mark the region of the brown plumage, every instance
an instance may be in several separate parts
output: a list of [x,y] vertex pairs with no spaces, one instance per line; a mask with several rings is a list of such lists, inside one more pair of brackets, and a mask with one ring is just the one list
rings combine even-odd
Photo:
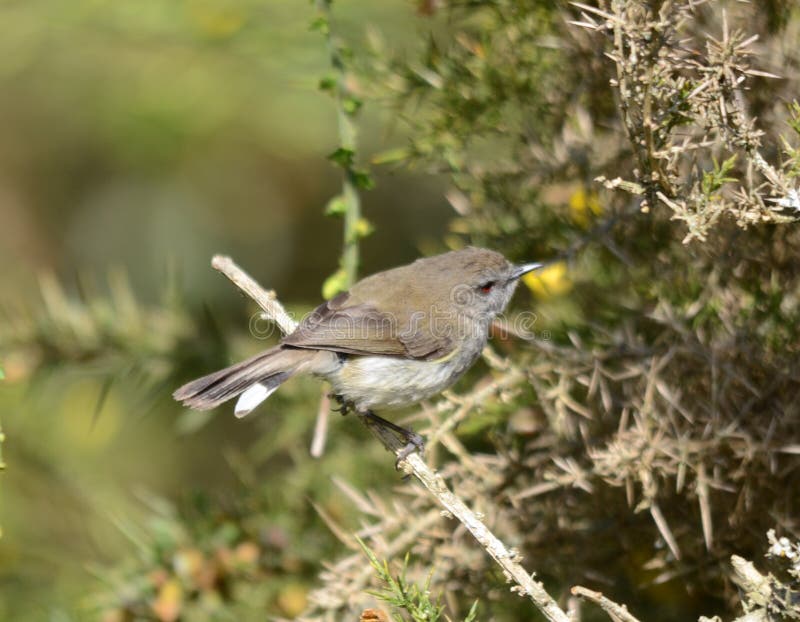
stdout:
[[348,291],[322,304],[290,335],[283,339],[282,343],[299,347],[328,349],[343,353],[388,355],[427,360],[439,358],[450,353],[456,345],[455,339],[433,320],[438,316],[444,317],[452,310],[454,297],[460,293],[459,288],[475,281],[489,280],[511,264],[501,255],[493,251],[470,247],[463,250],[417,260],[411,264],[384,271],[361,280]]

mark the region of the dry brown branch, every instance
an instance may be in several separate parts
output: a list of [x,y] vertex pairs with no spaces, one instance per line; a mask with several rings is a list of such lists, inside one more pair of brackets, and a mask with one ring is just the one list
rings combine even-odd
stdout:
[[[547,619],[553,622],[569,622],[569,618],[539,582],[520,565],[518,554],[508,549],[463,501],[450,490],[441,476],[430,469],[419,454],[413,453],[399,462],[398,467],[409,474],[413,474],[448,513],[459,520],[503,570],[508,580],[517,584],[511,589],[528,597]],[[275,321],[284,332],[291,332],[297,325],[286,312],[273,291],[264,290],[228,257],[218,255],[213,258],[212,266],[226,276],[262,308],[267,318]],[[363,419],[370,429],[389,451],[399,454],[406,444],[393,435]]]
[[621,605],[609,599],[599,592],[593,591],[581,586],[575,586],[570,590],[573,595],[579,596],[587,599],[601,607],[609,616],[615,622],[640,622],[637,618],[630,613],[625,605]]
[[312,457],[318,458],[323,455],[327,436],[328,424],[330,409],[330,397],[327,384],[323,385],[321,397],[310,450]]
[[274,290],[265,290],[229,257],[221,255],[214,255],[211,263],[212,267],[223,274],[260,306],[264,313],[264,318],[275,322],[284,334],[289,334],[296,329],[297,323],[285,310],[278,300]]

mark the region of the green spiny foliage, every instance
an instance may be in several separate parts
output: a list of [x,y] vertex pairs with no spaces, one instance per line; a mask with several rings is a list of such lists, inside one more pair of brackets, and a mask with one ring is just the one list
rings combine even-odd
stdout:
[[359,167],[356,161],[357,136],[355,120],[363,104],[353,85],[354,77],[350,68],[352,61],[352,50],[334,35],[332,29],[332,0],[318,0],[316,4],[317,14],[310,27],[321,33],[325,38],[333,72],[320,80],[319,89],[330,94],[335,100],[340,144],[327,158],[341,169],[343,174],[342,193],[329,200],[324,213],[329,216],[342,217],[344,221],[344,240],[339,269],[324,281],[322,292],[324,298],[329,299],[346,290],[357,280],[359,261],[359,242],[373,231],[372,225],[361,214],[360,191],[373,189],[374,181],[368,171]]
[[[387,603],[396,611],[401,610],[414,622],[437,622],[441,619],[445,609],[440,599],[432,600],[430,589],[432,575],[435,569],[431,570],[423,585],[410,582],[406,577],[409,564],[409,555],[406,556],[401,569],[398,574],[394,574],[390,571],[389,564],[385,561],[380,561],[372,550],[359,537],[358,542],[383,586],[381,590],[371,592],[374,596]],[[477,619],[478,601],[474,601],[463,622],[473,622]],[[399,622],[409,619],[403,615],[395,615],[395,619]]]
[[[406,577],[406,571],[408,564],[408,556],[404,562],[401,571],[396,575],[392,574],[386,561],[381,562],[370,548],[359,538],[358,542],[383,585],[385,589],[371,593],[388,604],[395,610],[404,610],[413,622],[439,622],[444,608],[440,601],[431,599],[430,588],[430,575],[422,586],[409,582]],[[399,621],[407,618],[396,615],[395,619]]]

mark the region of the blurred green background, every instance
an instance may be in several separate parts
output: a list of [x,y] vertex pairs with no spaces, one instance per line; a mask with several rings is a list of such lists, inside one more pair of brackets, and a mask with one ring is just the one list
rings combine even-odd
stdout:
[[[335,513],[345,511],[327,480],[333,471],[363,482],[395,478],[389,458],[371,443],[367,446],[386,471],[355,473],[347,454],[362,447],[367,436],[354,421],[334,419],[333,450],[317,463],[306,455],[315,413],[316,384],[299,382],[255,417],[239,422],[221,412],[211,421],[185,414],[167,397],[178,381],[165,370],[173,352],[186,352],[187,368],[203,374],[215,364],[264,347],[246,332],[253,307],[208,265],[212,253],[228,253],[298,312],[319,302],[321,281],[335,269],[341,247],[341,223],[322,215],[326,201],[340,190],[340,173],[325,158],[338,144],[334,103],[316,87],[330,66],[322,36],[309,30],[313,5],[289,0],[145,0],[136,3],[100,0],[0,0],[0,306],[4,311],[0,420],[7,437],[2,453],[8,469],[0,477],[0,621],[97,619],[99,608],[92,595],[113,584],[107,573],[136,548],[134,526],[143,524],[161,498],[180,499],[200,490],[214,498],[237,495],[249,476],[268,481],[262,502],[280,507],[268,519],[284,540],[305,542],[278,546],[276,572],[313,579],[318,557],[333,545],[308,498]],[[437,178],[384,174],[364,199],[364,212],[377,229],[362,245],[362,274],[411,260],[441,237],[451,213]],[[406,1],[338,1],[336,30],[357,45],[367,23],[380,28],[391,46],[414,45],[417,19]],[[359,123],[362,152],[371,153],[400,144],[390,121],[367,108]],[[291,616],[302,608],[305,585],[289,582],[268,597],[273,612]],[[61,293],[94,309],[109,330],[98,335],[79,309],[61,299]],[[207,330],[221,335],[218,352],[195,352],[191,343]],[[247,450],[261,469],[256,473],[236,472],[237,455]],[[127,348],[136,354],[134,363],[113,353]],[[30,324],[12,325],[10,317],[30,319]],[[156,311],[168,299],[170,312]],[[39,340],[35,350],[19,345]]]

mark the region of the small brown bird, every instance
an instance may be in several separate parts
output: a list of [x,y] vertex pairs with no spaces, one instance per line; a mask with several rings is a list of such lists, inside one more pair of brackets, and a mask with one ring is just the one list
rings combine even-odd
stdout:
[[249,413],[290,377],[306,372],[330,381],[334,394],[345,409],[352,408],[404,437],[409,452],[423,447],[421,437],[373,414],[372,409],[402,407],[430,397],[452,385],[477,359],[487,340],[491,321],[505,309],[521,276],[543,265],[538,263],[515,265],[493,250],[468,247],[381,272],[357,282],[351,289],[320,305],[276,346],[249,359],[186,384],[173,393],[174,398],[195,409],[207,410],[240,395],[234,412],[239,418]]

